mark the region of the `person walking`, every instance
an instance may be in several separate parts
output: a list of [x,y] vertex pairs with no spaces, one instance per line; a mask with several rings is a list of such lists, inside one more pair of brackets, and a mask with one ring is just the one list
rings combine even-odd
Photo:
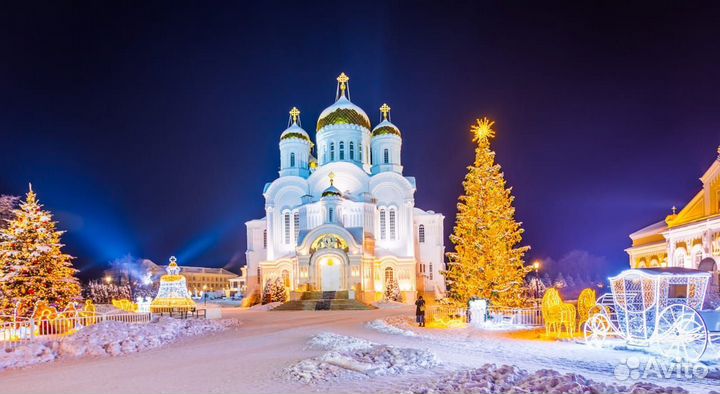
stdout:
[[416,321],[419,325],[419,327],[425,327],[425,301],[422,296],[419,296],[415,303],[416,307]]

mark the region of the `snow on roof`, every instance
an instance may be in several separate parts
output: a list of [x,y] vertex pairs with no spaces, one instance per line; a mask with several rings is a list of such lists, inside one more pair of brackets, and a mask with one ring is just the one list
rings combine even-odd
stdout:
[[632,239],[641,238],[652,235],[658,234],[667,229],[667,223],[663,220],[658,222],[657,222],[647,226],[630,234],[629,237]]

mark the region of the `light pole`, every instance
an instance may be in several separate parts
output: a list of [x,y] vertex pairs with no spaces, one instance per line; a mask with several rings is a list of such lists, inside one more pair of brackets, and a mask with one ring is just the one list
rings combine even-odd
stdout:
[[537,260],[533,262],[532,266],[535,273],[536,283],[535,285],[536,289],[536,299],[539,298],[539,274],[538,272],[541,266],[541,261]]

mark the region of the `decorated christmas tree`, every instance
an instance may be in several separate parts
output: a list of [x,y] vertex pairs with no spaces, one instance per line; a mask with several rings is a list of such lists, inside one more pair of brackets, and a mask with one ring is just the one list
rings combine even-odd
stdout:
[[268,280],[265,287],[263,295],[262,304],[265,304],[273,302],[285,302],[287,299],[287,294],[283,282],[280,278],[273,280]]
[[515,220],[515,210],[512,204],[514,198],[506,183],[500,165],[495,162],[495,152],[490,149],[490,139],[494,136],[493,123],[486,118],[479,119],[471,128],[476,146],[474,164],[468,167],[468,172],[463,183],[464,195],[459,197],[458,210],[454,231],[450,238],[455,247],[454,252],[448,253],[449,262],[448,269],[444,273],[449,285],[450,296],[457,301],[464,304],[472,297],[487,299],[495,306],[519,306],[525,303],[526,294],[524,293],[525,277],[532,268],[524,265],[523,258],[529,247],[517,245],[522,241],[523,230],[520,223]]
[[394,278],[390,278],[386,283],[385,288],[384,297],[383,297],[385,301],[394,301],[401,302],[401,295],[399,287],[397,282]]
[[15,217],[8,222],[8,226],[0,231],[0,311],[10,312],[17,306],[19,316],[30,316],[37,301],[44,301],[58,308],[65,308],[70,302],[79,300],[81,289],[71,262],[72,257],[61,252],[63,244],[59,242],[63,232],[56,229],[50,212],[43,210],[37,199],[31,186],[25,200],[14,212]]

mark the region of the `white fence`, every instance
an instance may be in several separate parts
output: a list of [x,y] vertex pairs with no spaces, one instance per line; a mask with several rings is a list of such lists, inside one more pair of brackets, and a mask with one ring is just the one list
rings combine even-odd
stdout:
[[502,325],[525,326],[543,326],[544,322],[541,309],[540,307],[520,308],[490,307],[488,313],[491,320],[494,324]]
[[149,313],[124,313],[120,314],[96,314],[68,317],[61,317],[54,319],[44,319],[40,320],[30,319],[26,319],[4,322],[0,321],[0,348],[5,347],[35,339],[52,339],[73,334],[79,330],[106,321],[114,321],[128,323],[147,323],[151,321],[152,315]]
[[[490,324],[501,326],[523,326],[532,327],[544,325],[541,308],[538,306],[536,307],[519,308],[491,307],[488,309],[487,320]],[[469,321],[467,308],[448,305],[433,305],[427,309],[427,314],[430,319],[441,322],[447,322],[453,320]]]

